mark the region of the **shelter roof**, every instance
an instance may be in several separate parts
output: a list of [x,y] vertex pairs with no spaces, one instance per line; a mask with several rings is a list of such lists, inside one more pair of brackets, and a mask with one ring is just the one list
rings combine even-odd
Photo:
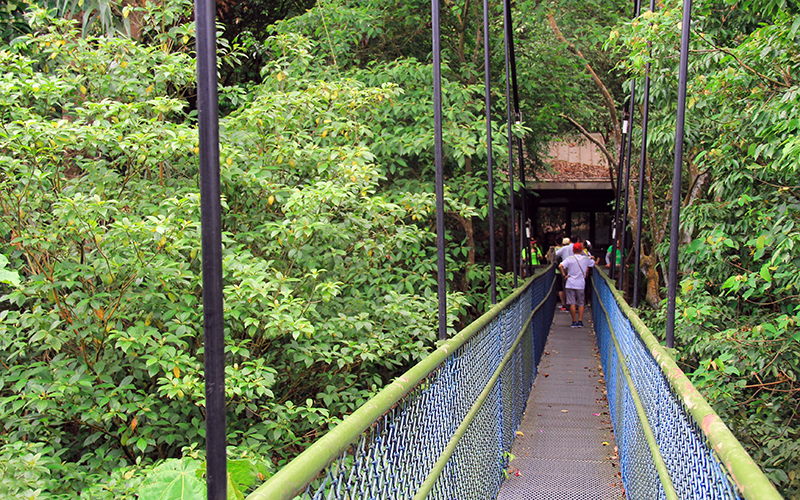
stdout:
[[[611,185],[607,160],[596,145],[585,139],[563,139],[552,141],[550,145],[549,157],[545,161],[549,168],[543,172],[539,172],[527,183],[529,189],[537,190],[564,189],[611,189]],[[604,140],[601,134],[591,134],[594,139],[604,144]]]

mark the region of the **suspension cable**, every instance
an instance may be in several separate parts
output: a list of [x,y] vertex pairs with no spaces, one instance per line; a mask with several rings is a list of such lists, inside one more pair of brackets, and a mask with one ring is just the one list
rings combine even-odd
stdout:
[[610,276],[611,280],[615,280],[616,272],[616,256],[619,249],[617,242],[619,238],[620,208],[620,202],[622,195],[622,187],[623,179],[622,172],[624,164],[626,137],[628,133],[629,122],[627,115],[627,110],[623,109],[623,119],[618,168],[617,169],[617,191],[615,201],[615,211],[612,229],[612,254],[610,266]]
[[[642,139],[640,155],[637,208],[637,231],[635,249],[634,280],[632,306],[634,309],[638,307],[639,293],[639,279],[642,241],[643,203],[646,159],[647,155],[647,141],[649,114],[650,88],[650,62],[647,62],[645,72],[644,95],[643,94],[644,106],[642,120]],[[650,0],[650,11],[654,13],[655,7],[655,0]],[[648,47],[651,48],[651,42],[648,41]]]
[[201,211],[204,338],[205,361],[204,366],[206,415],[207,500],[223,500],[227,498],[225,388],[224,337],[221,224],[218,107],[215,10],[214,0],[196,0],[197,66],[200,181]]
[[432,0],[433,54],[434,117],[435,127],[435,167],[436,171],[435,188],[437,219],[437,273],[439,317],[439,329],[438,336],[440,340],[447,339],[446,286],[445,227],[444,220],[443,171],[442,118],[441,65],[440,25],[438,0]]
[[491,304],[497,304],[496,283],[496,261],[495,246],[494,191],[492,147],[491,95],[491,85],[490,78],[491,74],[490,65],[489,18],[489,0],[483,0],[483,22],[484,44],[484,60],[485,94],[487,150],[488,192],[489,243],[490,253],[491,297]]
[[512,99],[510,87],[510,58],[511,32],[511,11],[510,0],[504,0],[503,6],[504,22],[505,67],[506,79],[507,128],[508,132],[508,151],[509,159],[508,164],[509,172],[510,194],[510,229],[513,277],[514,288],[518,287],[518,275],[516,245],[516,219],[514,199],[514,183],[512,121]]
[[666,348],[674,348],[675,307],[677,288],[677,276],[680,203],[681,199],[680,186],[683,157],[683,146],[688,70],[691,0],[684,0],[683,9],[679,74],[679,86],[676,127],[675,151],[672,193],[670,240],[668,298],[666,333]]

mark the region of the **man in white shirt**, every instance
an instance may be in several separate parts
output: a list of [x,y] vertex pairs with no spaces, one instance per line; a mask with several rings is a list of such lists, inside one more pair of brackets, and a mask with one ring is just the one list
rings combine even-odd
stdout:
[[[583,318],[585,303],[585,286],[589,268],[594,267],[596,261],[582,253],[583,247],[579,242],[572,245],[573,254],[563,260],[559,266],[561,272],[565,279],[565,291],[566,301],[569,307],[572,318],[572,328],[578,328],[583,327],[582,316]],[[576,319],[576,307],[577,309],[577,322]]]

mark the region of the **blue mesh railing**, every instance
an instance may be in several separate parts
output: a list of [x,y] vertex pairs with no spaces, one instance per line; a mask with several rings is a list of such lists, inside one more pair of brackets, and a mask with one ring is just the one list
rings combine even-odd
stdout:
[[593,319],[606,380],[608,400],[617,445],[619,449],[621,472],[628,499],[781,499],[780,495],[709,405],[692,385],[667,352],[620,296],[603,272],[595,272],[593,279]]
[[533,277],[523,286],[457,335],[441,344],[438,349],[387,387],[277,473],[250,495],[247,500],[279,500],[297,498],[314,500],[353,499],[418,499],[429,498],[462,500],[496,498],[514,437],[521,420],[552,321],[555,308],[554,267],[550,266]]

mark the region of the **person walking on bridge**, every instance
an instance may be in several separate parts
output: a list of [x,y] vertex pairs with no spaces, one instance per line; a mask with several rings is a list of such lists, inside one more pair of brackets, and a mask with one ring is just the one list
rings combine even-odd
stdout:
[[582,320],[584,312],[585,302],[585,289],[586,279],[590,268],[595,266],[595,260],[583,254],[583,247],[579,242],[572,245],[573,255],[564,259],[559,266],[561,272],[565,279],[565,295],[572,319],[572,328],[579,328],[584,326]]

